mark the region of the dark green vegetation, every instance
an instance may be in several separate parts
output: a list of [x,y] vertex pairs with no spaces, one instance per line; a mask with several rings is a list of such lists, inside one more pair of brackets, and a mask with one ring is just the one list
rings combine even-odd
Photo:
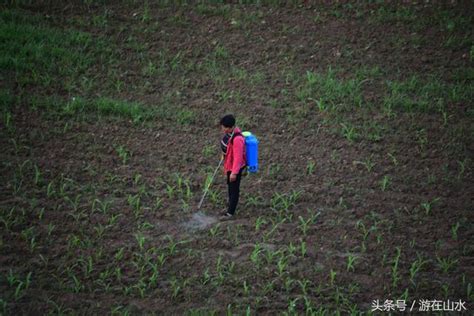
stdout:
[[[157,4],[126,1],[116,4],[53,5],[47,2],[16,1],[0,10],[0,159],[0,314],[207,314],[286,314],[368,313],[373,300],[406,300],[407,304],[420,299],[464,300],[472,311],[474,250],[473,246],[474,40],[472,7],[460,4],[395,6],[382,3],[325,6],[279,5],[279,1],[264,1],[259,5]],[[235,113],[240,126],[253,131],[261,140],[261,171],[243,180],[241,201],[237,219],[196,230],[187,225],[219,156],[217,123],[222,114]],[[216,215],[225,207],[225,179],[217,178],[203,207],[207,215]]]

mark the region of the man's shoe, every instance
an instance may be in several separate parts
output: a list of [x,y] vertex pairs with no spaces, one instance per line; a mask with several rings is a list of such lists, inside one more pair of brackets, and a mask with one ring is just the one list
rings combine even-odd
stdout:
[[233,215],[227,212],[225,212],[222,216],[221,214],[220,220],[229,220],[233,218]]

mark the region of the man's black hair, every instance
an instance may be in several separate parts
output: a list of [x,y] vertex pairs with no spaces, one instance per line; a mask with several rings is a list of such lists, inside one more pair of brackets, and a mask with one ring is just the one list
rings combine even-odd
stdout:
[[228,114],[221,118],[220,123],[221,125],[225,127],[230,128],[235,126],[235,122],[236,122],[235,118],[232,114]]

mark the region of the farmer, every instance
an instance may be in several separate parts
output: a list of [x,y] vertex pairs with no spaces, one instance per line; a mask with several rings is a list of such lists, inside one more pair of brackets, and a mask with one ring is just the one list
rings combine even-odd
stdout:
[[229,219],[234,216],[237,206],[239,198],[240,184],[242,173],[246,166],[245,141],[240,129],[234,125],[236,121],[233,115],[229,114],[224,116],[220,121],[221,128],[224,135],[221,141],[221,147],[224,154],[224,172],[227,178],[228,192],[229,199],[227,211],[224,212],[221,217],[222,220]]

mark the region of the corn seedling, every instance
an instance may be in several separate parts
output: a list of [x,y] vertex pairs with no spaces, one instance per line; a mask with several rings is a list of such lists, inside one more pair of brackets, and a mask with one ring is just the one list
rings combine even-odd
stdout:
[[166,191],[169,199],[172,199],[174,196],[175,188],[174,186],[170,186],[169,184],[166,184]]
[[337,272],[332,269],[331,268],[329,276],[330,278],[330,283],[333,287],[334,285],[335,280],[337,273]]
[[305,298],[308,293],[308,289],[311,284],[312,283],[308,280],[306,279],[302,281],[300,280],[297,281],[298,285],[299,285],[302,292],[305,296]]
[[218,224],[210,228],[209,232],[212,238],[213,236],[213,238],[217,237],[220,232],[220,223],[218,223]]
[[307,164],[306,171],[308,175],[312,175],[314,172],[315,167],[316,165],[314,161],[310,160]]
[[312,215],[306,220],[301,216],[298,217],[300,222],[300,225],[298,226],[302,232],[305,237],[311,225],[315,223],[316,219],[320,214],[320,212],[317,213]]
[[391,272],[392,280],[392,288],[396,288],[397,285],[400,279],[400,276],[398,270],[400,257],[401,255],[401,249],[400,247],[396,247],[396,254],[392,262],[392,266],[391,268],[392,274]]
[[85,277],[89,277],[94,269],[93,266],[93,260],[91,256],[88,256],[87,260],[83,257],[81,256],[78,260],[78,262],[82,267],[83,272]]
[[396,166],[398,165],[398,161],[395,155],[391,153],[386,154],[389,156],[392,161],[392,163]]
[[56,227],[57,226],[52,224],[54,223],[49,223],[48,226],[48,237],[50,237],[53,232],[53,231]]
[[287,312],[283,314],[285,315],[296,315],[296,305],[299,299],[300,298],[295,298],[297,299],[290,299],[288,305]]
[[466,297],[470,300],[472,300],[474,296],[473,287],[471,283],[468,283],[466,289]]
[[295,205],[297,200],[301,194],[301,191],[293,191],[293,192],[286,194],[280,194],[277,192],[275,192],[271,200],[271,206],[273,210],[277,211],[279,215],[279,219],[281,220],[283,215],[288,212],[291,207]]
[[181,199],[181,209],[185,212],[189,211],[190,207],[190,204],[183,199]]
[[371,172],[374,166],[375,166],[375,162],[372,161],[373,155],[371,155],[371,157],[365,159],[362,163],[366,168],[367,171],[370,172]]
[[422,153],[424,153],[426,146],[428,142],[427,134],[425,129],[421,129],[421,130],[416,131],[416,136],[419,147],[419,151]]
[[417,256],[418,257],[411,265],[409,270],[410,276],[410,281],[413,285],[417,285],[415,283],[415,280],[416,276],[421,269],[430,261],[426,260],[423,260],[423,259],[418,253]]
[[268,170],[268,175],[271,177],[275,177],[280,173],[281,169],[281,165],[276,163],[273,163],[269,165]]
[[34,181],[35,185],[39,185],[42,179],[42,175],[40,170],[38,166],[35,163],[34,168],[35,172]]
[[119,213],[120,214],[114,214],[110,215],[107,225],[111,227],[113,227],[116,223],[119,217],[123,215]]
[[252,206],[257,207],[263,205],[263,199],[259,196],[254,196],[249,194],[246,198],[246,206]]
[[291,241],[287,248],[288,252],[288,253],[290,256],[294,256],[295,252],[297,251],[297,247],[294,245],[293,244]]
[[54,180],[50,182],[47,187],[46,194],[47,192],[47,197],[50,198],[54,196],[56,192],[54,186]]
[[272,263],[274,258],[275,258],[279,255],[282,255],[282,251],[280,250],[273,251],[270,249],[266,249],[265,254],[265,259],[267,264],[271,264]]
[[348,124],[341,123],[342,131],[342,136],[344,137],[351,142],[352,142],[356,139],[357,135],[354,126],[346,125]]
[[30,238],[29,243],[29,249],[32,254],[36,248],[37,244],[36,239],[34,236]]
[[266,219],[260,216],[260,217],[257,218],[255,225],[255,231],[258,232],[260,230],[261,226],[266,224],[268,223]]
[[386,191],[390,184],[390,177],[386,175],[385,175],[381,181],[381,189],[382,191]]
[[301,252],[301,256],[304,257],[306,256],[307,252],[307,248],[306,243],[305,241],[301,241],[300,248]]
[[41,220],[43,220],[41,219],[45,216],[44,215],[45,208],[44,207],[40,209],[38,213],[38,219]]
[[74,199],[74,200],[67,196],[64,197],[64,200],[70,204],[72,208],[73,212],[78,212],[79,206],[79,204],[81,196],[79,193]]
[[161,198],[159,197],[157,197],[155,198],[154,207],[156,211],[160,210],[163,204],[163,202]]
[[349,271],[355,271],[354,265],[356,260],[356,257],[354,255],[350,254],[349,255],[347,259],[347,266],[346,270]]
[[279,222],[273,222],[272,220],[272,226],[271,230],[264,235],[265,239],[268,239],[276,230],[279,226],[285,222],[286,222],[286,218],[284,218]]
[[213,156],[215,154],[216,150],[215,146],[209,145],[205,145],[203,148],[202,153],[204,157],[209,158]]
[[458,230],[460,226],[460,222],[458,222],[454,225],[452,225],[451,230],[453,240],[457,241],[458,239]]
[[61,176],[59,187],[59,194],[61,197],[65,197],[66,195],[67,190],[73,187],[74,183],[73,179],[65,178],[62,173]]
[[466,159],[462,161],[458,160],[457,162],[459,166],[459,171],[457,175],[457,179],[460,180],[463,176],[465,172],[466,167],[467,159]]
[[220,198],[221,194],[220,191],[209,189],[208,192],[209,199],[214,206],[218,206],[222,201],[221,196]]
[[283,254],[277,262],[277,275],[281,278],[284,274],[288,264],[287,259]]
[[137,186],[139,183],[142,177],[142,175],[140,174],[135,174],[133,178],[133,182],[134,186]]
[[246,297],[247,296],[250,294],[250,286],[248,285],[246,280],[244,280],[243,285],[243,293]]
[[99,223],[98,225],[94,227],[94,229],[96,232],[97,239],[102,239],[102,238],[105,233],[106,227]]
[[361,231],[363,239],[363,243],[364,242],[367,240],[369,233],[376,229],[375,226],[371,226],[370,229],[367,229],[365,225],[362,221],[363,220],[358,220],[356,224],[356,227]]
[[123,247],[119,249],[114,256],[114,257],[117,262],[119,262],[123,259],[124,255],[124,252],[125,248]]
[[458,259],[455,259],[450,256],[446,258],[442,258],[438,256],[436,256],[436,258],[438,263],[438,267],[441,269],[443,273],[447,273],[458,263]]
[[144,246],[146,239],[142,234],[138,233],[139,234],[135,234],[135,238],[139,247],[140,251],[143,251],[144,250]]
[[178,242],[174,241],[172,236],[168,235],[166,237],[166,240],[167,238],[169,243],[167,247],[169,256],[173,256],[176,252],[176,248],[179,244],[183,244],[187,242],[188,241],[180,241]]
[[431,201],[421,203],[421,206],[424,210],[426,215],[430,215],[432,210],[433,204],[434,204],[440,200],[440,198],[436,198]]
[[152,273],[150,277],[148,279],[148,283],[147,287],[150,288],[156,287],[159,274],[158,269],[158,265],[150,262],[148,264],[150,267],[152,271]]
[[130,152],[123,146],[121,144],[120,146],[116,146],[116,148],[115,148],[118,155],[121,160],[123,165],[124,165],[127,163],[131,156]]
[[210,282],[211,278],[211,276],[209,272],[209,268],[206,268],[203,273],[201,284],[204,285],[208,284]]
[[139,194],[134,195],[130,195],[130,193],[127,197],[128,204],[132,207],[132,210],[134,214],[135,218],[138,218],[140,214],[141,208],[141,198]]
[[31,280],[32,272],[29,272],[24,281],[19,278],[13,274],[13,272],[10,268],[8,276],[7,277],[7,281],[10,287],[15,287],[15,290],[14,295],[15,301],[17,301],[24,296],[25,292],[29,289],[31,282]]

